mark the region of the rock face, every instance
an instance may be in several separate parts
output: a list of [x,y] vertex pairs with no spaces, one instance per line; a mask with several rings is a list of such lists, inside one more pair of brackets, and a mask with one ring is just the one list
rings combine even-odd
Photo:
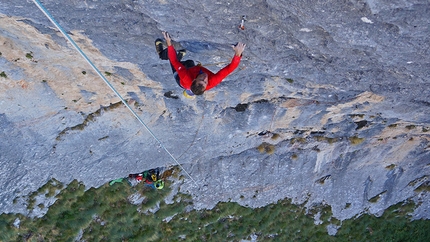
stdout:
[[[196,208],[212,208],[218,201],[235,201],[247,206],[258,207],[286,198],[310,207],[320,204],[332,205],[334,217],[345,220],[363,212],[379,214],[390,205],[409,199],[417,202],[414,218],[430,218],[430,201],[428,192],[430,172],[430,17],[430,4],[427,0],[281,1],[201,1],[198,5],[185,1],[143,0],[103,1],[43,1],[44,5],[137,113],[161,142],[156,141],[125,107],[120,100],[54,27],[32,1],[3,0],[0,4],[0,139],[0,212],[25,212],[25,197],[53,178],[67,183],[76,178],[89,186],[99,186],[112,179],[154,167],[175,165],[174,160],[164,151],[163,146],[180,162],[193,178],[185,178],[180,189],[193,195]],[[169,63],[158,59],[154,47],[154,40],[161,36],[162,29],[170,32],[177,47],[187,49],[186,58],[193,59],[215,72],[228,63],[233,55],[231,44],[241,41],[247,44],[240,67],[216,88],[193,100],[186,99],[172,77]],[[247,18],[244,31],[238,28],[243,14]]]

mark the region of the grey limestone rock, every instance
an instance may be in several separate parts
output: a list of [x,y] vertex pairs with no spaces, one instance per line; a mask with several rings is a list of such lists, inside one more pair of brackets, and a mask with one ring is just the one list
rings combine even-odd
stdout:
[[[234,201],[245,206],[260,207],[286,198],[309,207],[324,203],[331,206],[335,217],[342,220],[366,212],[378,215],[390,205],[409,199],[417,202],[414,218],[430,218],[428,191],[428,179],[430,175],[430,17],[430,3],[426,0],[403,1],[369,0],[343,1],[338,0],[262,1],[201,1],[197,4],[189,1],[138,0],[104,1],[44,0],[43,4],[70,35],[160,140],[162,146],[150,135],[35,5],[32,1],[3,0],[0,4],[0,72],[5,72],[0,78],[0,212],[27,212],[23,202],[13,203],[14,199],[25,197],[53,178],[66,183],[76,178],[88,187],[97,187],[113,179],[154,167],[176,165],[163,146],[178,160],[197,183],[186,177],[178,190],[192,194],[195,209],[211,208],[220,201]],[[162,30],[170,32],[177,48],[187,49],[186,58],[196,60],[215,72],[228,63],[233,55],[231,45],[239,41],[247,44],[240,66],[218,86],[193,100],[186,99],[172,77],[169,63],[159,59],[154,48],[154,40],[161,37]],[[247,18],[244,31],[238,28],[243,14]]]

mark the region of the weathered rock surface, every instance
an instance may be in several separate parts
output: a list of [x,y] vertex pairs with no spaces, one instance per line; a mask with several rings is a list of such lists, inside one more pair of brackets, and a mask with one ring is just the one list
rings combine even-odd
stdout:
[[[379,214],[390,205],[409,199],[418,203],[414,218],[430,218],[429,188],[430,166],[430,28],[430,4],[427,0],[397,1],[374,0],[336,1],[202,1],[197,4],[186,1],[59,1],[45,0],[44,5],[140,116],[162,143],[200,185],[186,178],[180,189],[193,195],[196,208],[211,208],[219,201],[236,201],[246,206],[259,207],[288,197],[309,207],[321,203],[332,205],[335,218],[346,219],[364,212]],[[3,0],[0,4],[0,71],[5,73],[0,79],[0,212],[25,212],[25,197],[53,177],[65,183],[77,178],[89,186],[98,186],[112,179],[154,167],[176,165],[153,137],[144,129],[90,67],[53,26],[32,1]],[[233,54],[230,45],[238,41],[246,42],[247,46],[240,67],[219,86],[194,100],[185,99],[172,77],[169,64],[158,59],[154,49],[154,40],[161,35],[161,30],[169,31],[179,47],[188,49],[186,57],[200,62],[215,72],[229,62]],[[245,30],[238,29],[242,15],[246,15]]]

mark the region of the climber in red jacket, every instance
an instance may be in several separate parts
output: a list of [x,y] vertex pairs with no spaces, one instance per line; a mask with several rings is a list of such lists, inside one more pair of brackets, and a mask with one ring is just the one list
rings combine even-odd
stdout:
[[163,33],[167,45],[167,49],[163,49],[163,44],[161,39],[157,39],[155,42],[156,49],[160,59],[166,60],[169,59],[171,64],[174,75],[178,85],[185,89],[184,94],[186,96],[201,95],[206,91],[218,85],[223,79],[237,68],[240,62],[242,54],[246,45],[240,42],[236,45],[232,46],[235,54],[230,64],[229,64],[216,73],[215,74],[201,65],[196,66],[192,60],[180,61],[185,54],[185,50],[181,50],[177,53],[172,44],[170,35],[166,32]]

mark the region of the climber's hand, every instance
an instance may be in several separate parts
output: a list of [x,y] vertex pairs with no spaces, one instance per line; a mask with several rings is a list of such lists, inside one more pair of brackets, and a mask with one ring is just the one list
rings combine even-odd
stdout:
[[246,44],[240,42],[238,43],[237,44],[232,46],[233,50],[234,49],[236,57],[237,56],[241,56],[246,46]]
[[166,41],[167,46],[171,46],[171,38],[168,32],[164,31],[162,32],[164,37]]

